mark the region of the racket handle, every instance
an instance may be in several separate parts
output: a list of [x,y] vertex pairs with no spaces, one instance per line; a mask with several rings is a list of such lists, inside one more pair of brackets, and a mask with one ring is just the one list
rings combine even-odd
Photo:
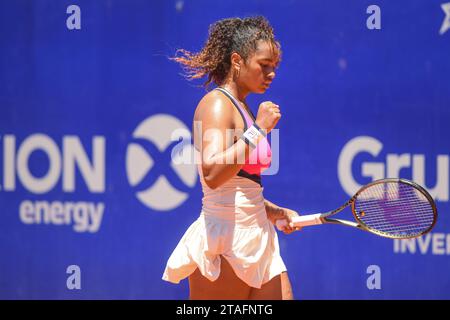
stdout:
[[[323,222],[321,219],[322,214],[318,213],[320,214],[314,214],[302,216],[300,216],[292,218],[292,224],[293,222],[294,227],[301,227],[322,224]],[[281,219],[276,221],[276,225],[279,230],[283,230],[284,227],[287,226],[287,220],[283,219]]]

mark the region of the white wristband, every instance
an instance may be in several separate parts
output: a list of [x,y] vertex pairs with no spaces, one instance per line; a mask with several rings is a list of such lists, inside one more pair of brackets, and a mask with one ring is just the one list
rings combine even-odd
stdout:
[[260,140],[264,137],[266,136],[263,130],[260,129],[255,123],[246,130],[243,135],[242,138],[245,142],[255,148]]

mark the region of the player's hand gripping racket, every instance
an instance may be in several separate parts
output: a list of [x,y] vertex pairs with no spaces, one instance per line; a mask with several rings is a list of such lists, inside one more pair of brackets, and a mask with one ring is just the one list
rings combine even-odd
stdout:
[[[403,179],[382,179],[373,182],[362,187],[349,201],[339,208],[328,212],[295,217],[292,220],[293,226],[300,227],[328,223],[337,224],[354,227],[366,231],[385,237],[399,239],[413,238],[421,236],[429,232],[434,226],[437,220],[437,211],[434,201],[428,192],[421,186],[411,181]],[[350,205],[356,222],[329,218]],[[280,231],[287,224],[287,220],[279,220],[275,223]]]

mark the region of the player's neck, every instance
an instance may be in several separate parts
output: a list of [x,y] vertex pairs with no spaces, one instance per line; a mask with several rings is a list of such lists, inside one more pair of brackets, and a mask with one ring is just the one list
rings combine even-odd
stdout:
[[244,89],[244,88],[238,86],[235,82],[232,81],[226,82],[220,86],[229,92],[239,101],[245,105],[247,105],[246,104],[245,100],[249,93],[249,91]]

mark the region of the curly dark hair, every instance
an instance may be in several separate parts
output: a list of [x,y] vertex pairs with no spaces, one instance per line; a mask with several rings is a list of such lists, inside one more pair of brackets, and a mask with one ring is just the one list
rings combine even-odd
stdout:
[[257,49],[257,41],[262,40],[267,41],[272,44],[273,49],[278,57],[278,62],[281,58],[281,47],[278,41],[275,39],[273,29],[267,19],[261,16],[256,17],[238,18],[227,18],[216,22],[209,27],[209,36],[204,46],[200,52],[193,53],[183,49],[178,49],[175,55],[172,59],[182,65],[187,79],[190,80],[201,78],[207,75],[207,79],[204,85],[207,89],[211,82],[221,85],[229,72],[231,65],[231,56],[233,52],[238,53],[245,61]]

